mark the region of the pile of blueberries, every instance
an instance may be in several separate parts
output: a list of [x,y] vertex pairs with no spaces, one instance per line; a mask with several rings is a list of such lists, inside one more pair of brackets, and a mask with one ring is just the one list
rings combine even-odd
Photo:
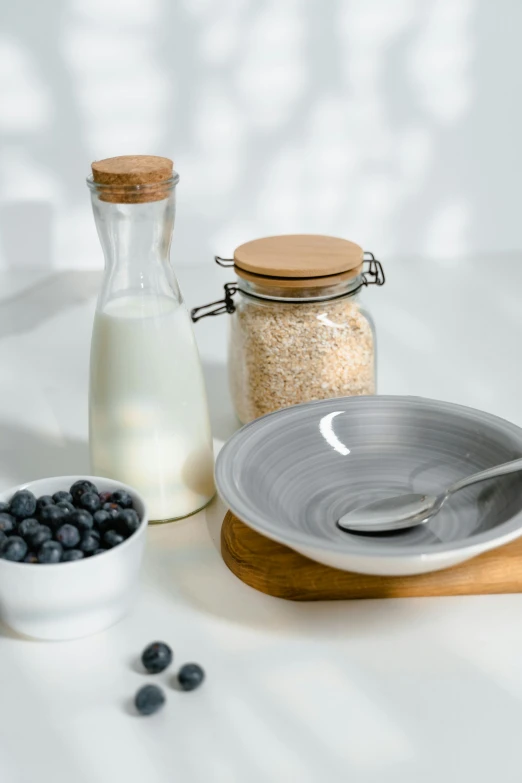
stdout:
[[[172,650],[166,642],[157,641],[148,645],[142,653],[141,660],[146,671],[150,674],[158,674],[166,670],[172,662],[173,658]],[[166,698],[164,691],[157,685],[150,684],[141,687],[135,696],[134,703],[139,715],[151,715],[158,711],[165,704]],[[183,664],[178,673],[176,679],[177,687],[184,691],[192,691],[201,685],[205,676],[204,671],[200,665],[193,663]]]
[[102,553],[120,544],[134,533],[140,525],[140,519],[133,505],[131,494],[123,490],[100,493],[95,485],[87,480],[78,480],[66,491],[58,491],[53,496],[45,495],[38,498],[31,492],[25,489],[16,492],[8,503],[0,502],[0,558],[17,562],[44,564],[74,561]]

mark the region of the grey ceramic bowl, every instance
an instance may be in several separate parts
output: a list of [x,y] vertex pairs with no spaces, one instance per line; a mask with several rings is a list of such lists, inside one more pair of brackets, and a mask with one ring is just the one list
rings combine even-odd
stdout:
[[407,575],[447,568],[522,535],[522,474],[515,474],[473,486],[456,494],[427,525],[399,533],[368,537],[341,531],[335,523],[344,513],[373,499],[403,492],[435,494],[457,479],[493,465],[522,456],[522,429],[496,417],[458,405],[411,397],[378,396],[341,398],[308,403],[272,413],[243,427],[224,446],[216,462],[216,482],[222,499],[240,519],[257,531],[317,561],[345,570],[382,575]]

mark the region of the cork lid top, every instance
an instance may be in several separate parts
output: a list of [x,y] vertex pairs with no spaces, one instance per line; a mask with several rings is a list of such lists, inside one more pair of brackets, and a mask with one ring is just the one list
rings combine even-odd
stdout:
[[359,245],[344,239],[326,236],[325,235],[286,235],[263,238],[248,242],[235,249],[234,259],[237,275],[249,278],[251,274],[267,278],[287,278],[305,280],[314,279],[315,283],[329,285],[331,276],[343,275],[347,277],[358,274],[361,270],[363,261],[363,250]]
[[99,186],[98,192],[101,199],[118,203],[130,203],[159,200],[166,197],[165,188],[172,180],[174,174],[173,169],[173,161],[165,157],[142,155],[130,155],[109,158],[92,163],[92,182]]

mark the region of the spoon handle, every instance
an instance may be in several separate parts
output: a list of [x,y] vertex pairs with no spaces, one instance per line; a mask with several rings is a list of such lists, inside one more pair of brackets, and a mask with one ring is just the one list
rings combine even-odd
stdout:
[[447,489],[447,495],[452,494],[470,485],[489,479],[505,475],[522,470],[522,457],[490,468],[489,468],[462,479],[456,482]]

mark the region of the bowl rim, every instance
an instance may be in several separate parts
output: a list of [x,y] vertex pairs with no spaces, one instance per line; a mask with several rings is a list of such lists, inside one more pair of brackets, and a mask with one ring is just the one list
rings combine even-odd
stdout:
[[216,460],[215,475],[217,490],[222,500],[241,521],[263,535],[291,547],[302,547],[346,554],[353,558],[381,558],[385,560],[400,558],[419,558],[425,561],[445,560],[448,555],[458,552],[476,554],[509,542],[522,535],[522,510],[495,527],[459,541],[434,543],[427,548],[425,543],[409,546],[383,546],[374,540],[371,549],[357,544],[354,537],[347,536],[337,542],[326,540],[305,531],[282,528],[235,490],[235,483],[232,479],[234,471],[241,470],[241,463],[234,462],[235,452],[250,431],[266,429],[274,420],[306,415],[306,411],[324,408],[380,402],[420,407],[439,411],[446,411],[473,419],[478,423],[489,423],[499,430],[514,436],[520,443],[520,455],[522,458],[522,428],[498,416],[464,405],[419,396],[399,395],[362,395],[358,396],[330,398],[303,403],[276,411],[255,419],[238,430],[223,446]]
[[143,535],[148,525],[148,507],[142,495],[132,487],[122,482],[106,477],[87,475],[71,475],[69,476],[51,476],[27,481],[4,490],[0,491],[0,501],[9,500],[15,492],[24,489],[29,489],[36,484],[52,481],[63,481],[66,486],[70,487],[75,481],[82,480],[90,481],[98,486],[99,482],[105,482],[127,491],[132,495],[133,499],[137,499],[143,508],[143,514],[138,528],[122,543],[94,557],[89,557],[78,560],[47,564],[28,563],[6,560],[0,557],[0,567],[12,567],[45,566],[45,574],[54,569],[69,566],[80,568],[90,567],[86,564],[99,562],[98,558],[108,556],[113,553],[120,553]]

